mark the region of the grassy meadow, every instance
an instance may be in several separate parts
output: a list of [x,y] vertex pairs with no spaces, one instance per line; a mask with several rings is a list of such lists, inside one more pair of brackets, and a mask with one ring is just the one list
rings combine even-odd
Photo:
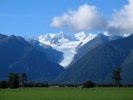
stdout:
[[21,88],[13,90],[9,89],[2,90],[4,89],[1,89],[0,92],[0,100],[133,100],[133,88],[93,88],[89,89],[75,88],[31,88],[19,89]]

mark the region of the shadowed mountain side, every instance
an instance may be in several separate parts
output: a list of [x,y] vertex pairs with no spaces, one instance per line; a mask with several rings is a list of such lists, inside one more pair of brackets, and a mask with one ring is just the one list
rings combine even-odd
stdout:
[[107,36],[102,33],[101,33],[98,35],[93,39],[82,46],[78,48],[77,49],[77,53],[74,57],[74,59],[70,65],[71,66],[73,64],[87,53],[96,47],[100,45],[109,41],[116,40],[123,37],[119,36]]
[[61,58],[63,57],[63,53],[54,49],[51,47],[47,45],[43,44],[38,41],[34,40],[32,40],[28,42],[33,45],[37,50],[44,52],[47,57],[51,62],[55,62],[56,63],[60,62]]
[[88,53],[84,55],[84,56],[71,66],[60,74],[60,75],[53,80],[52,83],[82,83],[88,80],[90,80],[96,83],[112,83],[113,81],[111,75],[112,75],[112,71],[117,67],[122,66],[122,82],[125,83],[133,83],[133,35],[129,36],[129,37],[112,41],[108,42],[93,49]]
[[19,73],[17,74],[23,73],[23,72],[27,74],[29,82],[30,81],[43,81],[41,82],[47,81],[47,82],[54,78],[64,70],[64,68],[59,65],[55,63],[53,63],[49,61],[44,53],[35,49],[32,45],[25,41],[23,38],[14,36],[7,36],[0,34],[0,80],[4,80],[7,79],[8,73],[12,72],[15,73]]

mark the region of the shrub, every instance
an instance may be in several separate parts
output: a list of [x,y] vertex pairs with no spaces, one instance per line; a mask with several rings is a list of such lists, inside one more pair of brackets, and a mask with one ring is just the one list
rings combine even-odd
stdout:
[[95,83],[92,82],[92,81],[88,81],[84,83],[83,84],[83,88],[90,88],[95,87]]

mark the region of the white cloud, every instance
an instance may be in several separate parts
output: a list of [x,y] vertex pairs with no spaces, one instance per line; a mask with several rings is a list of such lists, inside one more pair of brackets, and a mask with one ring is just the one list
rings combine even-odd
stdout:
[[69,12],[68,13],[64,13],[62,16],[58,16],[54,17],[52,23],[49,25],[54,28],[59,28],[63,27],[66,28],[71,31],[78,31],[93,30],[101,30],[105,29],[105,28],[107,24],[103,16],[103,15],[98,12],[96,7],[94,6],[90,6],[87,4],[85,4],[81,6],[77,9],[79,10],[69,10]]
[[114,15],[113,13],[112,19],[113,20],[109,21],[109,24],[107,29],[108,33],[116,35],[114,34],[122,34],[120,35],[129,34],[133,34],[133,0],[128,0],[129,2],[127,5],[123,6],[123,7],[120,11],[116,11]]

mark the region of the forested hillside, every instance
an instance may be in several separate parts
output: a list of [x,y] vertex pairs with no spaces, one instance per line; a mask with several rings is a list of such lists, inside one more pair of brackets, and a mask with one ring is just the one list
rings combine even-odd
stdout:
[[112,41],[106,43],[95,48],[85,55],[79,60],[69,68],[63,72],[54,80],[51,82],[60,83],[82,83],[88,80],[90,80],[96,83],[111,83],[113,82],[112,77],[112,73],[115,68],[121,66],[122,70],[121,74],[123,83],[133,83],[133,35],[129,36],[129,37]]

